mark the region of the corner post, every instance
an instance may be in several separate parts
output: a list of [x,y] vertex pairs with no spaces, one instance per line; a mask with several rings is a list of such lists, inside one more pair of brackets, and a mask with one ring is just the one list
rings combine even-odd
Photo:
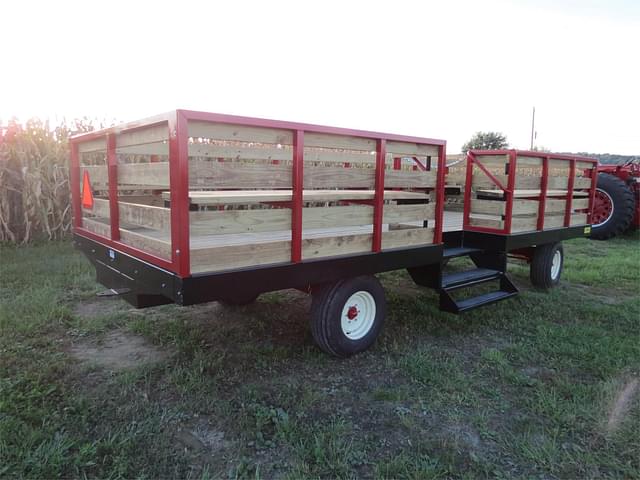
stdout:
[[503,233],[507,234],[511,234],[512,221],[513,205],[514,195],[516,184],[516,164],[517,154],[515,150],[511,150],[509,153],[509,162],[508,181],[507,190],[505,191],[506,201],[504,228]]
[[540,187],[540,191],[538,211],[537,227],[535,228],[540,231],[544,229],[545,213],[547,193],[548,187],[548,176],[549,160],[549,156],[542,157],[542,175]]
[[72,200],[73,218],[73,224],[75,228],[82,228],[82,211],[81,204],[80,181],[79,151],[77,142],[73,141],[70,141],[70,180]]
[[382,234],[383,216],[385,169],[386,147],[386,140],[382,138],[378,138],[376,144],[376,159],[374,204],[373,221],[372,252],[380,252],[382,248]]
[[438,167],[436,180],[435,203],[435,220],[434,243],[442,243],[443,239],[443,222],[445,198],[446,176],[447,172],[446,161],[446,143],[438,147]]
[[472,192],[473,173],[473,169],[475,161],[475,154],[470,151],[467,152],[466,167],[466,173],[464,190],[463,205],[463,230],[467,229],[470,225],[471,196]]
[[118,191],[118,185],[116,145],[116,135],[110,132],[107,136],[107,154],[108,176],[109,203],[110,219],[110,226],[111,240],[116,241],[120,241],[119,214]]
[[292,180],[291,233],[292,237],[291,246],[291,261],[298,264],[302,259],[302,212],[304,180],[303,170],[304,166],[304,130],[295,130],[293,133],[293,149]]
[[189,190],[188,139],[188,122],[182,111],[178,110],[169,120],[168,124],[169,132],[169,157],[170,189],[171,221],[171,263],[176,273],[183,278],[190,276],[190,249]]
[[575,180],[576,161],[575,157],[570,160],[570,165],[569,176],[568,180],[566,202],[565,209],[564,226],[569,227],[571,222],[572,204]]

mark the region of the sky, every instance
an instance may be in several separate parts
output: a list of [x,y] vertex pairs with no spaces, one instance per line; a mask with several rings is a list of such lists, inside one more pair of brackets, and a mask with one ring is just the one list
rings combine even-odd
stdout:
[[536,146],[558,151],[640,155],[640,0],[615,0],[349,1],[163,1],[58,1],[8,0],[0,9],[0,124],[15,116],[22,120],[34,115],[54,120],[86,116],[99,119],[129,121],[180,108],[446,139],[449,153],[458,153],[462,144],[477,131],[504,132],[513,148],[529,148],[532,106],[536,106]]

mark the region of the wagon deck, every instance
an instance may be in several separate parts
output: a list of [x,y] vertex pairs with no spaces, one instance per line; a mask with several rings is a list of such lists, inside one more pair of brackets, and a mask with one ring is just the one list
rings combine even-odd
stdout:
[[[441,293],[441,308],[458,312],[514,295],[517,291],[506,276],[506,255],[515,255],[533,262],[543,246],[588,232],[596,178],[595,160],[537,152],[503,151],[470,151],[466,166],[463,212],[445,212],[446,141],[182,110],[138,122],[74,137],[71,141],[71,176],[76,242],[95,264],[99,280],[141,307],[173,301],[183,305],[212,300],[249,299],[262,292],[292,287],[312,291],[353,278],[406,267],[418,284],[435,288]],[[501,284],[497,292],[455,301],[451,291],[495,279]],[[445,274],[446,259],[469,254],[479,269],[463,274]],[[338,346],[324,345],[335,354]]]

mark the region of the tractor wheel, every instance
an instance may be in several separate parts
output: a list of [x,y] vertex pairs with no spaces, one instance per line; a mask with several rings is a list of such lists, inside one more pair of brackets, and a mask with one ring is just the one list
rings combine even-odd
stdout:
[[317,345],[328,354],[338,357],[347,357],[365,350],[371,346],[375,341],[382,328],[386,312],[386,304],[384,291],[379,281],[373,276],[361,276],[323,285],[313,292],[313,296],[311,308],[311,327],[312,335]]
[[559,283],[563,267],[564,259],[563,247],[561,242],[546,244],[535,247],[530,266],[530,279],[532,284],[538,288],[549,289],[555,286]]
[[623,233],[629,228],[634,214],[634,195],[630,188],[620,179],[612,174],[600,173],[598,177],[597,187],[593,209],[591,238],[601,240],[605,240]]
[[248,305],[256,301],[260,294],[239,293],[232,296],[230,296],[220,300],[220,304],[221,303],[227,306],[243,306]]

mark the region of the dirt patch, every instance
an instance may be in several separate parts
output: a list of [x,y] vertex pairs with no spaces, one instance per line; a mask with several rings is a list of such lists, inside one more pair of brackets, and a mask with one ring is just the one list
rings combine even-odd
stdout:
[[609,413],[606,428],[607,434],[612,434],[617,430],[624,420],[627,415],[640,388],[640,382],[637,378],[633,378],[625,383],[623,387],[616,395]]
[[71,347],[71,353],[80,361],[93,364],[110,370],[120,370],[137,367],[143,364],[156,363],[167,357],[167,353],[150,344],[142,337],[118,330],[110,333],[99,342],[91,341],[79,342]]
[[120,299],[114,296],[115,297],[96,297],[78,302],[74,310],[74,314],[80,317],[87,318],[92,318],[118,312],[129,310],[131,307]]

